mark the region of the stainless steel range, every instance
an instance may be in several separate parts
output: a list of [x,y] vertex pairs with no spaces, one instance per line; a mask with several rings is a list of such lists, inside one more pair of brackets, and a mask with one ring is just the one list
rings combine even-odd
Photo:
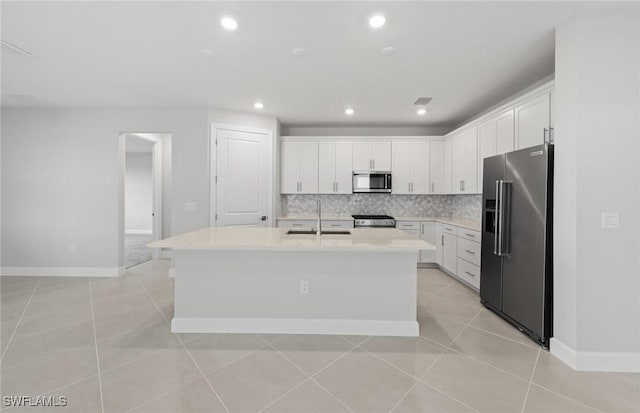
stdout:
[[354,219],[354,227],[358,228],[369,227],[395,228],[396,222],[394,218],[390,216],[386,215],[351,215]]

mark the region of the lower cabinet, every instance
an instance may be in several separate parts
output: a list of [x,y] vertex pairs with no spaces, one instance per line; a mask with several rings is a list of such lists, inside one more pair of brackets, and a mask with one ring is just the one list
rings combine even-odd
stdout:
[[[396,223],[396,228],[405,232],[409,234],[418,239],[421,239],[420,233],[421,223],[416,221],[400,221]],[[418,253],[416,259],[418,264],[420,261],[421,253]]]
[[436,245],[435,262],[451,275],[466,283],[477,290],[479,290],[480,282],[481,232],[477,231],[455,226],[448,224],[436,223],[434,227],[434,235],[436,239]]
[[443,262],[442,267],[446,270],[453,274],[457,274],[457,236],[446,233],[443,236],[443,243],[442,250]]
[[[420,238],[425,241],[437,247],[437,244],[439,240],[436,235],[436,227],[438,223],[434,222],[422,222],[420,232]],[[437,250],[422,250],[420,253],[420,263],[436,263],[436,255]]]

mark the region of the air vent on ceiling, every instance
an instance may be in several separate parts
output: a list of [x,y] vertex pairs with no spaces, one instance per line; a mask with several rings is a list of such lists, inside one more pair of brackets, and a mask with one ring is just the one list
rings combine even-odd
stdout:
[[419,106],[423,106],[428,104],[433,98],[431,97],[418,97],[414,103],[414,105]]

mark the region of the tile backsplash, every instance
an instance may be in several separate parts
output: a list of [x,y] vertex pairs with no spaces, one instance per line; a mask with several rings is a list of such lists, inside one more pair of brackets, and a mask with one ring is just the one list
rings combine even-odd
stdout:
[[481,220],[481,211],[482,195],[406,195],[372,194],[320,195],[293,195],[281,195],[281,215],[313,215],[316,211],[316,200],[321,199],[323,214],[334,215],[373,214],[386,214],[396,217],[419,216],[451,216],[465,219],[476,220]]

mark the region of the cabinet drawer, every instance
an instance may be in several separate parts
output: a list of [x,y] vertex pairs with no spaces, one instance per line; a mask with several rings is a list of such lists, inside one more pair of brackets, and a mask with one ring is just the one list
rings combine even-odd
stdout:
[[420,230],[420,223],[411,221],[412,222],[396,222],[396,228],[402,230]]
[[443,230],[445,234],[456,235],[457,235],[458,229],[457,227],[449,224],[443,224]]
[[277,220],[277,227],[288,228],[304,229],[311,228],[315,228],[316,224],[316,221],[308,220]]
[[458,237],[464,238],[473,241],[477,242],[481,242],[481,233],[478,231],[462,228],[458,227]]
[[480,285],[480,267],[476,265],[470,263],[464,260],[459,258],[457,264],[457,276],[471,285],[478,289]]
[[[322,224],[323,229],[342,228],[346,228],[346,229],[350,228],[354,228],[354,224],[353,220],[323,220],[321,224]],[[315,228],[316,223],[312,224]]]
[[458,237],[457,250],[458,248],[457,254],[458,258],[461,258],[473,264],[478,266],[480,265],[481,249],[481,244],[477,242],[472,241]]

